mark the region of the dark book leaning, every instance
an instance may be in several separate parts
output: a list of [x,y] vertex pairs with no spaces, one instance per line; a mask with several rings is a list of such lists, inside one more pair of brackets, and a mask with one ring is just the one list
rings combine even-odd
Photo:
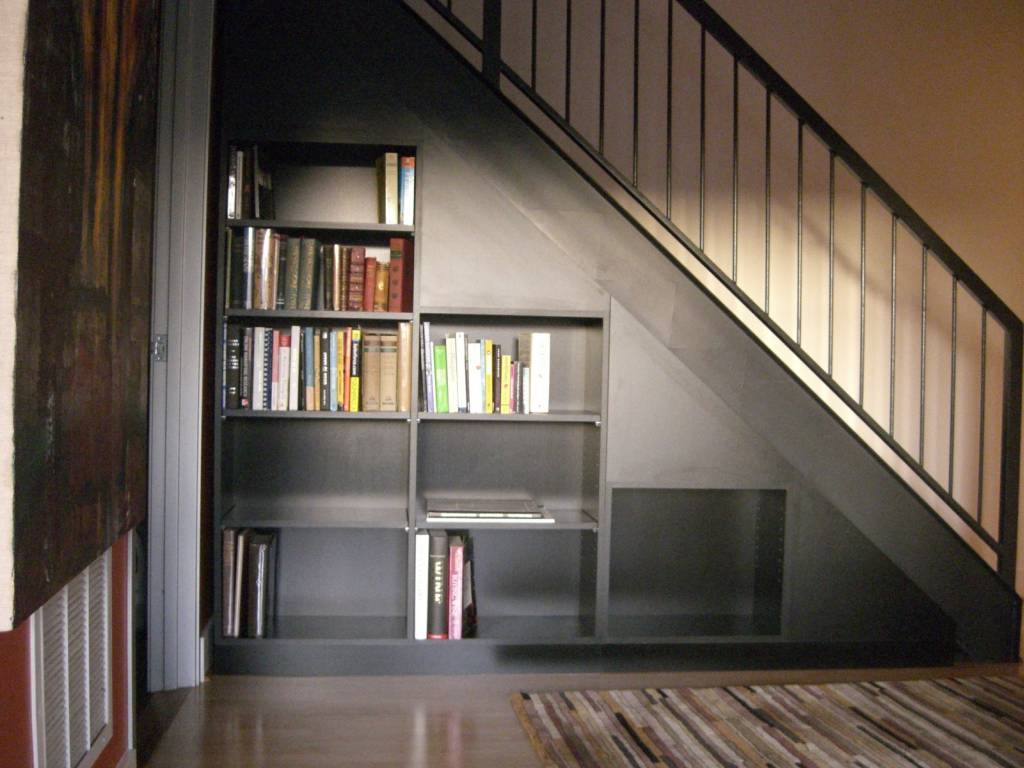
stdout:
[[228,307],[232,309],[241,309],[245,308],[247,272],[245,266],[245,236],[229,230],[228,237],[228,245],[230,262],[228,272],[229,290]]
[[239,408],[247,409],[252,407],[252,393],[253,353],[254,348],[253,339],[254,332],[252,327],[245,327],[242,337],[241,364],[239,390]]
[[287,251],[289,242],[294,239],[282,234],[278,236],[277,261],[275,287],[276,294],[275,299],[274,308],[278,310],[282,310],[286,308],[287,304],[288,276],[287,272],[288,264],[288,258]]
[[266,637],[268,628],[268,608],[272,602],[271,589],[273,578],[272,550],[275,536],[271,533],[255,532],[246,539],[245,567],[246,595],[246,635],[255,638]]
[[243,334],[241,326],[229,323],[226,328],[226,336],[224,370],[224,380],[225,398],[224,407],[228,409],[239,409],[241,402],[241,394],[240,390],[242,357],[242,338]]
[[428,561],[428,590],[427,639],[448,639],[448,572],[449,546],[447,533],[443,531],[430,531]]
[[262,406],[264,410],[272,410],[272,380],[273,358],[273,328],[263,328],[261,331],[264,337],[263,348],[263,358],[262,375],[263,379],[262,400]]

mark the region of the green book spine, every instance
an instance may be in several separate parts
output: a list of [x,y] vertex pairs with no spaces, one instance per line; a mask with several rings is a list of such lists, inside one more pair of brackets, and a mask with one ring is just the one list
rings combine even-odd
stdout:
[[300,263],[298,293],[298,310],[312,310],[313,293],[315,281],[315,275],[317,258],[318,242],[312,238],[302,238],[301,243]]
[[447,363],[446,359],[447,355],[445,345],[435,345],[434,350],[434,384],[436,408],[436,412],[441,413],[448,413],[448,408]]
[[301,256],[300,251],[301,237],[288,237],[286,249],[286,267],[285,272],[286,278],[285,309],[298,309],[299,303],[299,281]]

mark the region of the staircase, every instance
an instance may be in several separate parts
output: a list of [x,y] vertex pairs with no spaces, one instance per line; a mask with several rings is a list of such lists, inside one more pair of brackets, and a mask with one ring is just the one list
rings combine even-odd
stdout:
[[[764,430],[793,431],[793,463],[830,480],[837,505],[860,492],[866,474],[881,469],[927,511],[922,517],[908,503],[869,513],[847,512],[856,524],[968,631],[959,639],[978,658],[1016,657],[1020,602],[1014,593],[1021,425],[1022,322],[833,128],[707,5],[699,0],[537,2],[405,0],[406,4],[548,142],[757,343],[799,386],[825,408],[801,425],[785,424],[771,404],[791,396],[768,384],[759,418]],[[728,367],[682,344],[672,350],[698,372],[729,388]],[[823,413],[855,439],[858,450],[814,446],[813,434]],[[974,587],[993,596],[983,605],[974,600]],[[983,626],[993,620],[1000,624],[996,639]],[[770,381],[773,371],[747,372]]]

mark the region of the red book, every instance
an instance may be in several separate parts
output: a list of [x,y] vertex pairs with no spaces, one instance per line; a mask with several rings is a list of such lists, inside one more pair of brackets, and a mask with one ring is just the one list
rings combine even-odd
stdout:
[[367,257],[365,261],[364,284],[363,297],[361,309],[364,311],[373,311],[377,265],[375,257]]
[[351,250],[349,265],[349,275],[347,305],[347,311],[361,311],[363,307],[365,270],[365,248],[361,246],[353,246]]
[[389,291],[388,312],[403,312],[408,302],[406,297],[412,294],[406,293],[406,283],[405,274],[407,267],[406,260],[406,245],[408,241],[403,238],[392,238],[390,243]]

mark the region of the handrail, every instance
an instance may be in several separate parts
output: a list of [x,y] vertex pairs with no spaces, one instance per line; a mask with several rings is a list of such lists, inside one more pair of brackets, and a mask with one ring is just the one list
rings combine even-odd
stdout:
[[[633,0],[632,156],[628,177],[604,155],[606,0],[601,0],[599,142],[596,147],[570,123],[572,0],[566,2],[565,79],[565,115],[545,100],[537,90],[537,3],[521,5],[531,15],[530,83],[502,58],[502,0],[483,0],[483,17],[479,35],[452,11],[450,0],[415,0],[428,6],[482,54],[481,75],[500,94],[502,77],[509,82],[687,250],[849,407],[997,556],[997,572],[1012,587],[1015,575],[1020,459],[1022,379],[1022,351],[1024,332],[1020,319],[838,132],[789,85],[764,59],[703,0],[673,0],[701,26],[700,85],[700,216],[696,242],[681,229],[638,187],[640,2]],[[771,112],[773,99],[790,111],[798,123],[797,274],[797,323],[795,339],[769,315],[771,260]],[[765,289],[762,305],[736,282],[739,236],[738,72],[742,66],[765,90]],[[732,235],[731,274],[722,269],[704,250],[706,210],[705,188],[706,82],[705,53],[708,34],[732,57]],[[828,366],[824,369],[801,344],[802,272],[804,132],[809,131],[827,147],[829,155],[829,229]],[[888,428],[880,424],[864,407],[866,274],[866,197],[869,190],[891,216],[892,270]],[[835,220],[836,203],[835,172],[837,159],[855,176],[860,185],[859,365],[856,398],[833,376]],[[920,434],[916,457],[895,438],[896,388],[896,232],[901,224],[921,243],[922,262]],[[949,418],[948,486],[924,467],[927,300],[927,266],[930,256],[951,272],[952,306]],[[980,432],[978,439],[978,512],[973,516],[953,494],[956,445],[957,317],[958,288],[963,288],[981,305],[981,355]],[[1001,441],[998,535],[991,534],[981,522],[985,459],[986,412],[987,330],[994,320],[1003,330]],[[666,209],[671,210],[671,166],[666,172]],[[668,13],[668,35],[671,42],[673,12]],[[668,98],[671,105],[672,83],[669,75]],[[672,47],[667,45],[670,73]],[[671,147],[671,129],[666,133]]]

